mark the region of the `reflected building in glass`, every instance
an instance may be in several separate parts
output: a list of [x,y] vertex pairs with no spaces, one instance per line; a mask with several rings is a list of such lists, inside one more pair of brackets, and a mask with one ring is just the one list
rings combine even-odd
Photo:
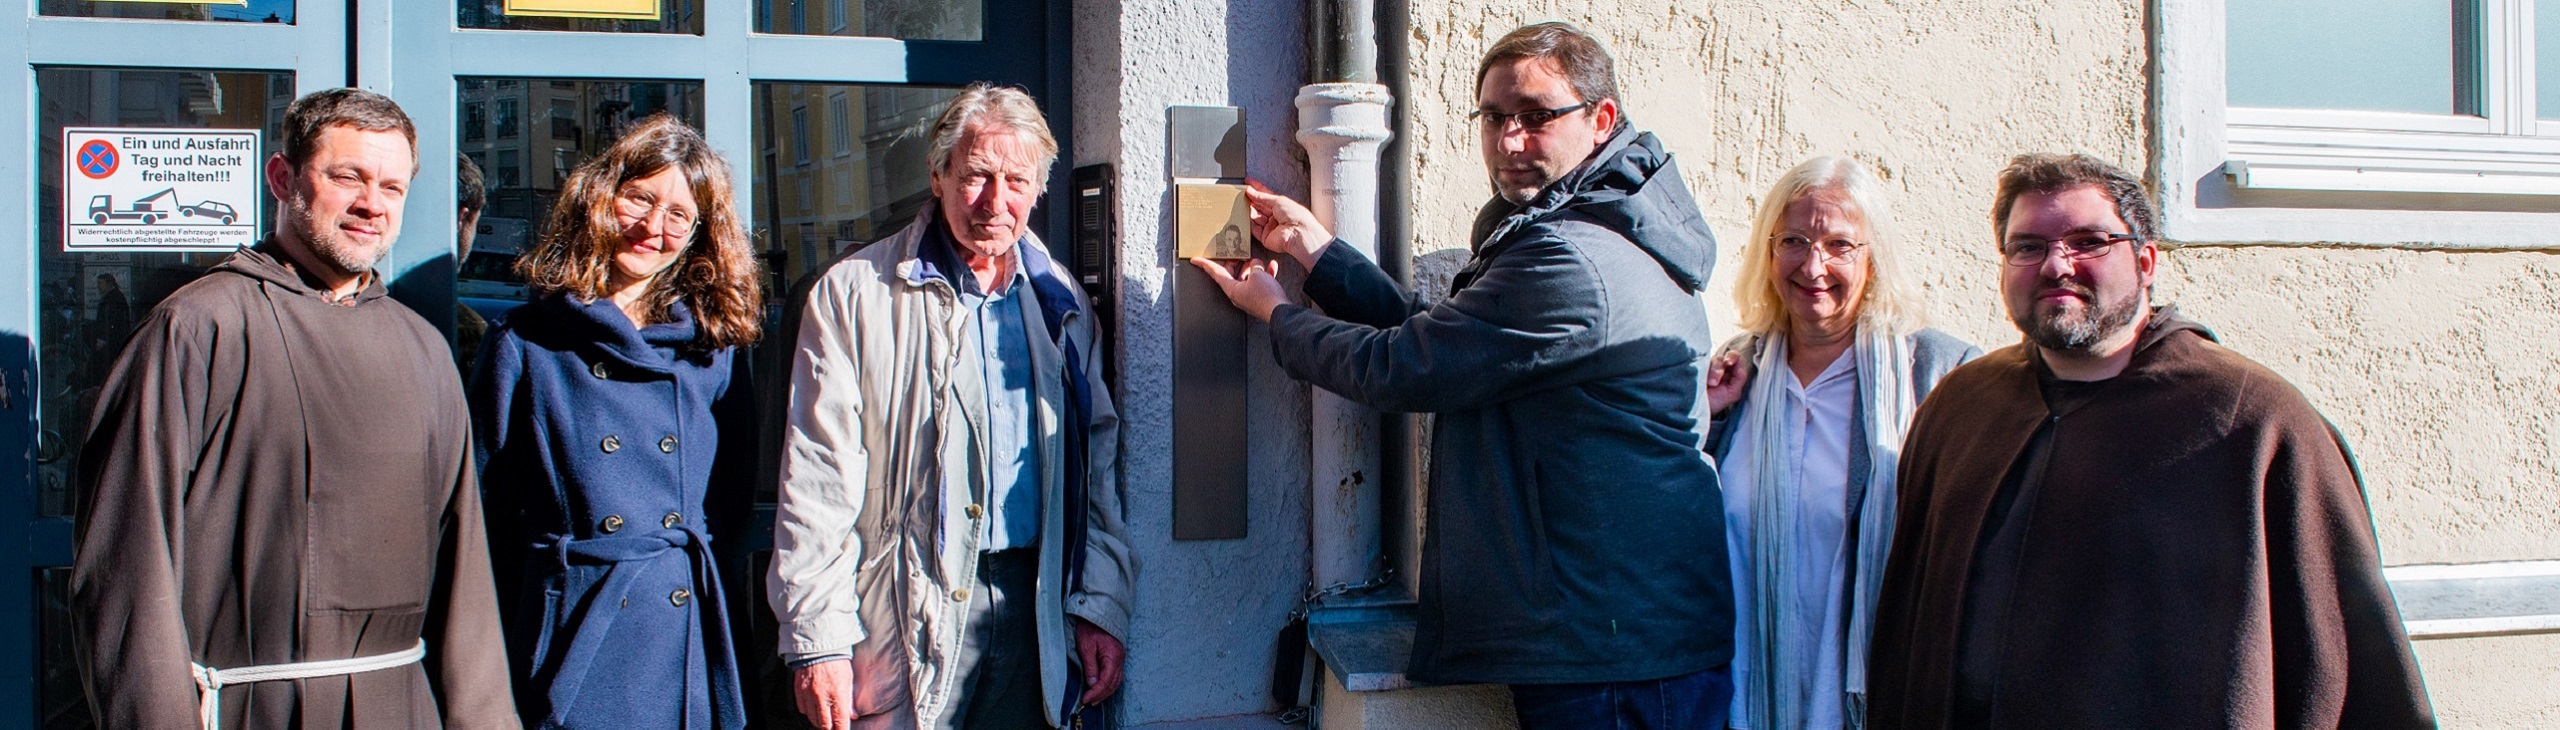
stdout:
[[929,171],[926,162],[927,130],[955,94],[954,90],[896,86],[793,84],[759,84],[755,194],[758,209],[747,212],[773,251],[768,260],[786,282],[797,282],[850,248],[886,237],[909,223],[931,200]]

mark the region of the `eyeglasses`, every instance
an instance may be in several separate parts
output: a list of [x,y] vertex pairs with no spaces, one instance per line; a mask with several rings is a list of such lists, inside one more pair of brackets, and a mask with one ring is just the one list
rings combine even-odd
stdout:
[[2069,236],[2056,240],[2032,238],[2014,238],[2002,247],[2004,262],[2009,266],[2026,267],[2041,265],[2058,253],[2067,260],[2082,261],[2103,257],[2111,252],[2115,242],[2139,240],[2134,236],[2123,233],[2093,232]]
[[625,191],[616,196],[615,204],[617,213],[625,220],[624,226],[635,225],[663,212],[666,228],[676,231],[690,231],[698,221],[695,211],[677,206],[677,202],[658,203],[649,194],[635,191]]
[[1818,251],[1827,259],[1846,260],[1869,243],[1839,239],[1817,241],[1799,235],[1785,235],[1775,241],[1776,256],[1782,262],[1801,263]]
[[1514,113],[1506,113],[1482,109],[1470,111],[1465,115],[1468,119],[1480,122],[1487,131],[1498,131],[1506,128],[1511,121],[1517,120],[1524,131],[1537,131],[1564,115],[1588,108],[1589,102],[1551,109],[1536,109]]

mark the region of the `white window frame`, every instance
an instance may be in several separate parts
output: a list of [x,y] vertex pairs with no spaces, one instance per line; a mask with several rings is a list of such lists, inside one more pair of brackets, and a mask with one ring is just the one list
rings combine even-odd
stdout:
[[2534,0],[2481,0],[2482,116],[2235,108],[2226,103],[2226,0],[2159,0],[2155,6],[2154,171],[2166,236],[2173,242],[2219,242],[2445,248],[2540,248],[2560,246],[2560,123],[2535,120],[2534,69],[2518,49],[2532,49]]
[[854,138],[852,112],[848,91],[844,89],[838,89],[831,92],[828,98],[829,136],[834,156],[841,158],[851,156],[854,149]]
[[807,167],[812,163],[814,156],[810,141],[811,137],[809,111],[805,101],[793,103],[790,112],[790,125],[795,162],[796,167]]

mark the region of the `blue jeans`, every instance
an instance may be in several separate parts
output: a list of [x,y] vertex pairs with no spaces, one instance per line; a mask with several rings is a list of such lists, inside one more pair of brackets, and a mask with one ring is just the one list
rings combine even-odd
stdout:
[[1685,675],[1645,681],[1574,684],[1509,685],[1521,730],[1577,730],[1606,728],[1620,730],[1674,730],[1723,728],[1734,687],[1729,665]]

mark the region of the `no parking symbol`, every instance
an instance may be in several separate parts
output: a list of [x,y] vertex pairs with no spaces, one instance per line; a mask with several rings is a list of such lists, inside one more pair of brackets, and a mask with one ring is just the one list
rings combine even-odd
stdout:
[[84,176],[94,180],[108,178],[115,172],[121,162],[116,148],[103,139],[89,141],[79,148],[75,165]]
[[258,241],[260,131],[248,129],[72,128],[63,130],[63,246],[69,251],[228,251]]

